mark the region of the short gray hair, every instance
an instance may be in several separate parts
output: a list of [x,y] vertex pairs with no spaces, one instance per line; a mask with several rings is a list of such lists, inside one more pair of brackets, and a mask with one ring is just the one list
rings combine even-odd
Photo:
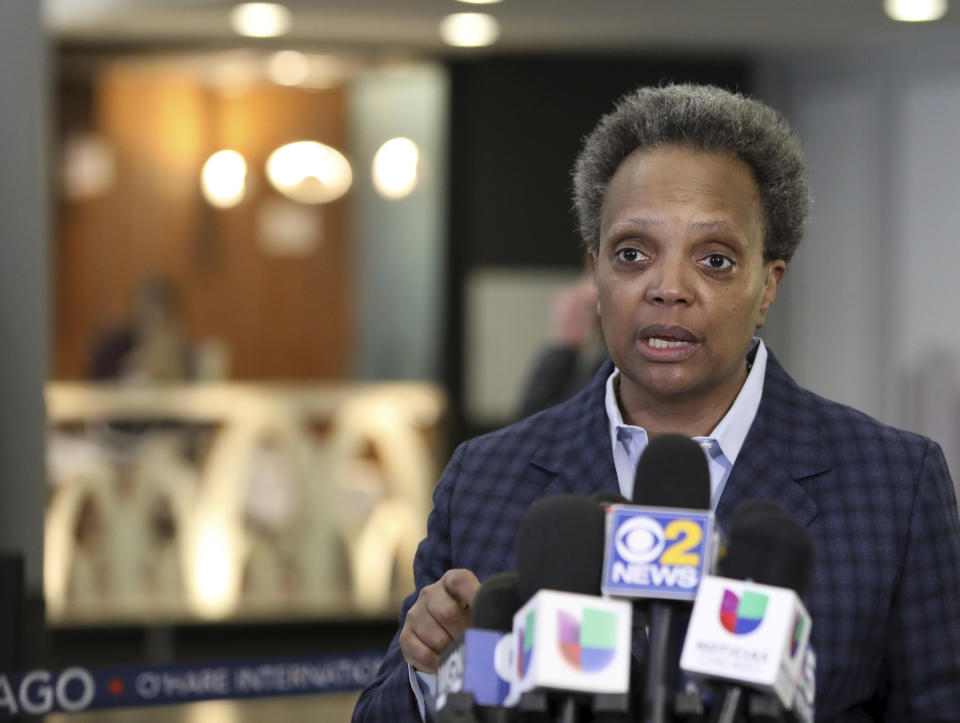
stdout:
[[596,252],[599,248],[600,214],[608,183],[626,157],[636,150],[672,146],[732,155],[743,161],[751,170],[758,188],[764,215],[764,260],[781,259],[789,263],[802,237],[810,205],[804,156],[798,138],[783,116],[763,103],[714,86],[684,84],[640,88],[623,96],[586,138],[573,172],[573,200],[584,248]]

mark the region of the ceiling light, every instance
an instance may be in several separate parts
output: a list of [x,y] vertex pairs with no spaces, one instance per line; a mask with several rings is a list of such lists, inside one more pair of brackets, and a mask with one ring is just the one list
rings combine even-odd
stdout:
[[95,134],[69,136],[65,142],[63,154],[62,177],[65,197],[73,202],[94,198],[105,193],[113,186],[116,176],[116,159],[114,149],[105,138]]
[[894,20],[905,22],[923,22],[939,20],[945,14],[948,8],[948,0],[884,0],[884,9],[888,16]]
[[253,2],[236,5],[230,12],[230,20],[231,26],[238,34],[250,37],[274,37],[286,34],[289,30],[292,23],[291,13],[285,6],[275,3]]
[[278,191],[295,201],[316,204],[330,202],[344,195],[352,183],[352,172],[349,162],[339,151],[327,145],[312,141],[298,141],[278,148],[268,158],[266,170],[268,179]]
[[398,137],[387,141],[380,147],[374,156],[372,174],[375,188],[384,197],[390,199],[398,199],[409,195],[415,188],[418,180],[417,169],[419,154],[416,144],[408,138]]
[[292,86],[302,85],[309,79],[311,72],[310,59],[302,53],[291,50],[285,50],[274,53],[268,60],[268,73],[271,79],[279,85]]
[[439,29],[441,38],[449,45],[460,47],[479,47],[491,45],[496,42],[500,34],[499,24],[493,16],[481,13],[455,13],[447,16],[441,21]]
[[210,156],[203,166],[201,174],[201,183],[203,193],[208,202],[219,208],[231,208],[241,202],[245,194],[245,183],[247,168],[246,162],[241,154],[233,150],[221,150]]
[[331,55],[310,55],[309,60],[310,71],[308,80],[303,84],[307,87],[315,89],[326,89],[334,87],[342,82],[349,73],[349,64],[342,58]]
[[246,91],[259,80],[262,74],[262,70],[260,66],[252,63],[245,59],[237,57],[226,56],[225,58],[212,65],[207,72],[208,81],[222,93],[230,95],[237,95]]
[[457,0],[460,2],[468,4],[475,4],[479,5],[492,4],[497,4],[503,0]]

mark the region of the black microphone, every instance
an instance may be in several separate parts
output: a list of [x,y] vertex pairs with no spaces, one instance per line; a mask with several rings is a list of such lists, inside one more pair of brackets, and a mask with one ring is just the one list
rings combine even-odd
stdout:
[[513,616],[522,604],[520,596],[518,575],[514,572],[500,572],[490,576],[482,583],[475,597],[472,612],[472,627],[507,632],[512,629]]
[[777,503],[767,500],[753,499],[741,503],[734,512],[728,537],[728,554],[719,564],[718,574],[728,578],[751,580],[760,583],[794,590],[801,597],[809,587],[815,562],[815,549],[813,541],[807,529],[798,523]]
[[448,646],[440,656],[437,677],[436,710],[438,723],[464,723],[476,721],[487,723],[505,723],[514,719],[513,711],[504,705],[513,675],[512,640],[513,617],[521,604],[517,574],[512,572],[501,572],[490,576],[482,583],[474,599],[471,627]]
[[590,595],[599,595],[602,570],[605,516],[603,506],[585,497],[564,494],[540,498],[532,503],[522,516],[517,535],[517,572],[521,600],[525,602],[540,589],[545,589]]
[[[808,651],[809,617],[799,599],[809,586],[814,564],[814,544],[807,530],[777,504],[766,500],[749,500],[737,507],[731,522],[728,553],[719,566],[720,577],[708,579],[701,588],[703,604],[710,608],[718,606],[711,596],[714,590],[728,600],[726,629],[739,631],[738,625],[746,628],[732,637],[753,632],[752,650],[762,651],[764,657],[774,661],[778,676],[776,682],[759,687],[760,666],[748,672],[723,663],[722,648],[713,648],[713,676],[728,681],[723,685],[710,713],[710,723],[731,723],[742,720],[785,721],[792,723],[808,723],[812,718],[812,700],[800,702],[808,705],[794,706],[798,689],[805,688],[801,678],[810,677],[809,692],[812,697],[812,669],[815,657]],[[716,629],[717,610],[709,609],[702,619],[696,609],[687,642],[691,652],[688,664],[686,644],[684,651],[684,669],[696,675],[697,651],[710,651],[714,638],[710,628]],[[775,597],[771,589],[752,588],[740,594],[727,588],[734,579],[782,589]],[[764,601],[746,618],[740,617],[746,594]],[[787,628],[764,632],[763,620],[783,619]],[[794,671],[793,679],[781,675],[780,670]],[[787,590],[797,594],[783,597]],[[760,688],[766,692],[754,692],[753,688]]]
[[709,509],[711,492],[709,469],[706,455],[698,443],[688,437],[678,434],[664,434],[651,440],[638,461],[633,496],[633,504],[656,507],[677,507],[693,509]]
[[629,504],[629,501],[620,493],[605,491],[599,491],[590,495],[589,499],[593,501],[605,509],[615,504]]
[[605,720],[608,715],[625,715],[629,710],[629,688],[631,604],[599,597],[604,541],[605,510],[596,500],[572,495],[556,495],[535,500],[522,517],[517,535],[517,564],[520,598],[526,602],[514,616],[514,641],[516,653],[516,677],[507,703],[515,703],[522,715],[543,716],[571,723],[580,719]]
[[[705,453],[695,441],[683,435],[667,434],[652,439],[638,461],[632,503],[646,507],[662,507],[709,511],[711,494],[709,468]],[[685,605],[653,598],[649,603],[650,641],[642,719],[646,723],[667,723],[671,720],[684,625],[678,618]],[[712,524],[705,536],[712,535]]]

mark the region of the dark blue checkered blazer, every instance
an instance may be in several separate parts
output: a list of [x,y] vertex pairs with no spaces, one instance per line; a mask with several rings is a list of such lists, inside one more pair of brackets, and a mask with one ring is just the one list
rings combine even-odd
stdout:
[[[770,354],[761,405],[718,504],[717,517],[722,528],[740,502],[753,498],[773,499],[810,530],[818,548],[814,579],[805,601],[813,617],[812,641],[818,654],[816,688],[817,720],[960,721],[960,527],[953,487],[939,446],[924,437],[888,427],[852,409],[819,397],[796,384]],[[416,588],[433,583],[449,568],[471,568],[481,581],[494,572],[515,568],[514,537],[523,511],[537,497],[561,493],[589,494],[600,490],[619,491],[604,405],[604,382],[613,369],[608,361],[581,395],[504,429],[460,445],[436,487],[427,536],[418,549],[415,564]],[[376,680],[362,693],[354,714],[354,721],[419,721],[409,686],[407,668],[394,638]],[[400,623],[416,598],[415,592],[402,604]]]

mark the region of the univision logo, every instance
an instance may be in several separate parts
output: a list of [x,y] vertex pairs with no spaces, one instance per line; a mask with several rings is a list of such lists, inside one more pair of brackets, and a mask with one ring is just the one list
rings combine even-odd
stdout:
[[795,620],[793,628],[793,632],[790,645],[790,656],[791,658],[795,656],[804,631],[804,620],[798,611],[795,616]]
[[535,623],[535,610],[531,609],[528,613],[524,621],[524,625],[518,629],[519,637],[517,647],[519,654],[517,657],[517,667],[518,677],[521,681],[526,678],[532,657]]
[[564,660],[577,671],[588,672],[597,672],[609,665],[613,659],[616,650],[617,632],[617,616],[612,612],[587,608],[582,611],[582,619],[578,620],[573,614],[560,610],[557,619],[557,636],[559,652]]
[[763,619],[769,598],[764,594],[746,590],[740,598],[730,590],[725,589],[721,603],[720,616],[721,623],[726,630],[736,635],[742,635],[752,632],[759,626]]

